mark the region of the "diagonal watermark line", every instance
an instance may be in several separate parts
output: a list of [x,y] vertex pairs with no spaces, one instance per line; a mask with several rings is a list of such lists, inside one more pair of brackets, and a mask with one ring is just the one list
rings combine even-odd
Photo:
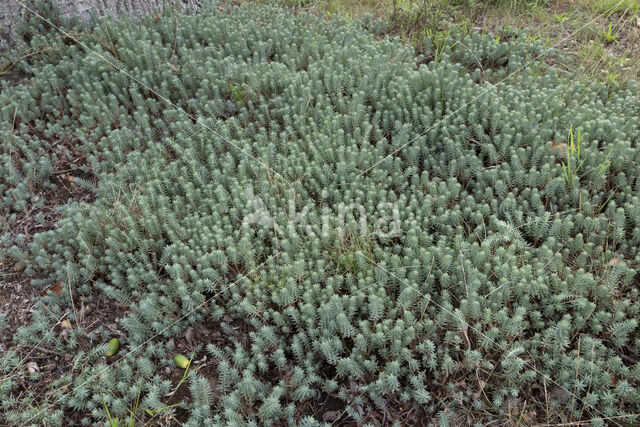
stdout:
[[[219,295],[230,287],[236,284],[274,259],[277,259],[280,252],[267,257],[267,259],[257,266],[245,273],[241,275],[241,277],[232,282],[212,296],[208,298],[199,306],[191,310],[174,321],[169,325],[165,327],[143,342],[121,355],[109,365],[107,365],[91,376],[79,385],[75,385],[76,388],[86,385],[96,379],[102,374],[108,371],[112,366],[141,349],[148,343],[170,328],[174,326],[200,309],[204,305],[218,297]],[[29,418],[25,423],[33,419],[38,418],[47,411],[51,407],[55,404],[59,403],[59,399],[49,402],[44,408],[40,408],[38,412]]]
[[[531,370],[567,393],[578,401],[591,408],[597,413],[607,418],[605,414],[579,397],[564,386],[538,370],[533,366],[527,365],[530,370]],[[491,341],[491,339],[484,333],[470,324],[464,319],[455,314],[455,312],[448,309],[430,298],[427,304],[432,304],[447,314],[452,316],[461,322],[465,327],[470,329],[475,332],[480,336]],[[397,280],[409,287],[417,291],[422,298],[426,295],[420,289],[376,263],[375,260],[363,254],[368,261],[388,273]],[[331,425],[335,424],[353,405],[353,401],[342,411],[341,415],[337,417]],[[542,342],[529,339],[524,341],[522,345],[528,342],[534,342],[546,345]],[[609,417],[616,425],[621,426],[617,421],[610,417]],[[504,351],[501,355],[499,360],[495,362],[496,366],[505,353]],[[629,415],[625,417],[631,417],[635,415]]]
[[[491,91],[491,87],[467,102],[457,109],[451,112],[441,119],[438,123],[431,126],[392,152],[388,154],[355,177],[355,180],[366,174],[390,157],[395,155],[439,125],[444,121],[452,117],[472,103],[486,95]],[[545,56],[556,47],[569,40],[577,33],[593,24],[598,19],[608,14],[605,11],[586,23],[584,25],[568,35],[553,45],[544,52],[532,59],[524,65],[493,85],[494,86],[504,82],[533,64],[541,58]],[[624,4],[625,0],[620,0],[617,6]],[[625,12],[627,12],[631,6],[631,4]]]
[[[73,35],[66,31],[19,0],[14,0],[26,10],[45,22],[60,32],[61,34],[70,39],[114,68],[119,71],[163,101],[167,104],[172,106],[192,120],[195,125],[200,125],[215,136],[221,139],[246,155],[262,163],[263,167],[276,176],[276,177],[284,179],[280,174],[267,165],[263,159],[255,156],[247,149],[239,146],[204,123],[201,116],[191,114],[181,107],[164,96],[148,85],[138,79],[130,73],[122,66],[115,61],[110,59],[93,49]],[[285,182],[291,186],[290,182]]]
[[[47,23],[58,31],[101,59],[136,82],[167,103],[188,116],[196,125],[199,124],[214,135],[220,138],[245,154],[261,162],[265,168],[279,178],[280,178],[293,189],[292,185],[287,181],[278,173],[271,168],[261,159],[259,159],[245,149],[236,145],[227,138],[212,129],[196,116],[190,114],[182,108],[147,85],[137,79],[120,66],[111,61],[103,55],[97,52],[78,39],[20,1],[15,0],[25,9]],[[166,330],[197,311],[201,307],[196,307],[176,320],[171,324],[167,326],[142,343],[121,356],[113,363],[116,363],[136,351]],[[273,259],[278,259],[281,252],[276,250],[276,253],[271,255],[262,263],[243,275],[244,278],[249,274],[255,271]],[[38,417],[52,406],[59,401],[55,400],[41,409],[27,421]],[[109,368],[109,365],[106,368],[93,375],[79,386],[82,386],[87,384]],[[224,289],[204,301],[206,303],[212,300],[221,294]],[[227,288],[242,280],[242,277],[226,286]],[[25,360],[23,359],[19,364]]]
[[[198,121],[196,117],[188,113],[183,109],[161,95],[149,87],[144,84],[140,82],[124,70],[114,65],[113,63],[103,56],[89,48],[86,45],[64,31],[36,12],[35,12],[26,6],[21,2],[17,1],[20,4],[32,13],[44,20],[57,29],[63,34],[75,41],[79,44],[83,46],[88,50],[107,62],[115,68],[124,73],[138,83],[149,90],[157,96],[162,99],[166,102],[172,105],[184,113],[197,123],[199,123],[208,130],[211,131],[214,135],[219,137],[227,142],[231,145],[253,158],[262,162],[265,168],[270,171],[279,176],[279,174],[272,170],[262,159],[258,159],[250,153],[246,153],[246,150],[239,147],[234,144],[226,138],[221,135],[217,134],[214,130],[210,128],[200,121]],[[364,172],[357,176],[359,177],[365,174],[374,167],[388,157],[396,153],[401,150],[405,147],[413,142],[422,135],[426,134],[430,129],[428,129],[422,133],[424,134],[419,135],[401,147],[395,152],[388,155],[379,162]],[[520,69],[515,71],[514,73],[506,77],[503,81],[507,79],[531,64],[527,64]],[[475,98],[468,102],[465,106],[472,102],[478,98]],[[530,62],[532,63],[543,55],[541,55]],[[221,291],[213,297],[206,301],[208,301],[217,296]],[[193,311],[182,317],[192,314]],[[261,266],[268,262],[267,259]],[[285,182],[291,186],[291,184],[285,180]],[[259,267],[259,266],[251,270],[253,271]],[[139,346],[141,346],[149,341],[147,341]],[[174,324],[177,322],[183,318],[177,320]],[[277,258],[278,253],[274,256]],[[397,277],[391,273],[393,277]],[[454,112],[447,117],[450,117]],[[154,337],[158,335],[156,334]]]

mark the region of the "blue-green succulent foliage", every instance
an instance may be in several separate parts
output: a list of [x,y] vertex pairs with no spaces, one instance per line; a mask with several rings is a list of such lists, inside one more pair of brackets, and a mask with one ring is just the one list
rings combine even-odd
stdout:
[[[382,38],[368,19],[354,23],[266,7],[212,7],[190,15],[163,14],[135,21],[106,19],[88,26],[58,20],[68,37],[32,16],[20,29],[29,52],[16,66],[30,77],[16,87],[4,83],[0,93],[0,176],[3,254],[6,260],[25,261],[37,287],[64,281],[65,292],[49,295],[14,337],[17,351],[36,345],[75,356],[46,394],[25,394],[14,376],[23,370],[14,351],[2,355],[2,409],[9,423],[66,423],[71,410],[86,424],[105,419],[105,411],[124,417],[139,395],[141,408],[162,409],[175,385],[164,374],[174,349],[169,341],[191,328],[210,332],[193,336],[197,361],[207,356],[207,371],[194,364],[182,413],[191,425],[247,423],[313,423],[313,406],[330,396],[342,402],[346,419],[372,423],[367,413],[412,414],[422,419],[483,423],[511,416],[518,406],[524,421],[564,421],[623,417],[620,422],[635,423],[640,409],[640,337],[637,326],[640,253],[640,95],[634,82],[618,92],[536,71],[536,56],[549,53],[514,36],[507,41],[479,35],[467,36],[435,60],[427,52],[421,56],[396,39]],[[32,196],[64,187],[58,175],[65,147],[84,161],[72,164],[70,188],[92,193],[92,198],[63,205],[56,226],[27,238],[15,232],[29,210],[41,211],[45,202]],[[78,322],[67,287],[76,303],[128,305],[118,324],[125,344],[113,364],[101,363],[102,345],[113,332]],[[63,335],[53,326],[65,313],[75,328]]]

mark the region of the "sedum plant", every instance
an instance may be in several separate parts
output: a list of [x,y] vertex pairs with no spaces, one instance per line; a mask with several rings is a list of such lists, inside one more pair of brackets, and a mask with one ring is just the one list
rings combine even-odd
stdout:
[[[638,276],[640,233],[640,97],[635,83],[612,93],[606,87],[539,71],[541,55],[555,54],[519,37],[466,36],[434,56],[377,34],[379,26],[369,19],[348,23],[338,16],[329,20],[277,8],[207,4],[198,14],[163,13],[143,19],[102,20],[86,26],[58,18],[54,8],[37,9],[68,34],[31,15],[18,30],[31,54],[16,61],[28,79],[15,87],[3,82],[0,94],[0,204],[3,219],[0,254],[8,260],[25,262],[35,288],[63,282],[70,292],[47,293],[27,324],[13,333],[13,348],[0,357],[1,412],[9,424],[92,424],[110,417],[128,417],[132,402],[140,401],[139,421],[173,405],[174,386],[164,369],[174,369],[172,342],[193,326],[209,332],[193,337],[195,352],[177,418],[188,425],[312,424],[323,417],[313,410],[330,400],[339,408],[341,420],[366,424],[407,414],[436,423],[481,424],[517,419],[527,423],[589,421],[597,425],[638,422],[640,367]],[[127,305],[119,326],[126,338],[114,361],[101,359],[112,332],[87,325],[64,336],[52,332],[61,315],[78,322],[71,297]],[[22,356],[35,345],[76,356],[46,394],[25,393],[20,386]],[[42,192],[64,192],[64,186],[91,197],[64,199],[56,209],[56,221],[29,238],[15,231],[30,210],[43,211]],[[83,160],[61,170],[70,156]],[[58,177],[63,172],[74,178],[65,184]],[[579,159],[573,139],[580,134]]]

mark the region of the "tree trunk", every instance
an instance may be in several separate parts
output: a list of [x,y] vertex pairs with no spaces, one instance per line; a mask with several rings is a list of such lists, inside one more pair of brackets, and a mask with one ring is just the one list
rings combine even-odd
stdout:
[[[133,16],[140,16],[151,13],[157,9],[162,9],[165,5],[176,4],[182,10],[189,9],[196,10],[202,5],[202,0],[57,0],[57,4],[65,17],[77,17],[83,21],[88,21],[91,17],[91,9],[95,10],[98,16],[113,15],[116,19],[126,13]],[[32,3],[25,0],[0,0],[0,47],[4,47],[8,43],[14,42],[13,29],[17,19],[32,13],[20,4],[22,3],[30,6]]]

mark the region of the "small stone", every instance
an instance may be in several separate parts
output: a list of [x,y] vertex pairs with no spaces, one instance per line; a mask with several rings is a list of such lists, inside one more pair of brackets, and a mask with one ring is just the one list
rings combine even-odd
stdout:
[[40,369],[37,363],[35,362],[29,362],[27,365],[27,370],[29,374],[33,374],[40,371]]

